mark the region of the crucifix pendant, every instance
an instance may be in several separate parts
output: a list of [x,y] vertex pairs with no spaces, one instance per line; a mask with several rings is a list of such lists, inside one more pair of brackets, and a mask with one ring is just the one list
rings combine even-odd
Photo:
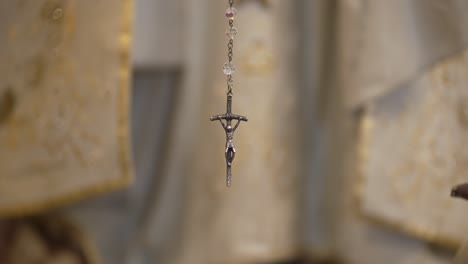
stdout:
[[[233,161],[235,157],[236,151],[234,145],[234,134],[241,121],[248,121],[247,117],[238,115],[232,113],[233,79],[232,75],[235,71],[235,67],[233,63],[233,55],[234,39],[237,34],[237,30],[234,26],[234,20],[238,11],[233,7],[234,3],[234,0],[228,0],[229,6],[225,14],[229,22],[229,27],[226,32],[226,37],[228,37],[228,62],[224,64],[223,69],[224,74],[227,76],[227,84],[228,88],[227,97],[227,109],[225,114],[212,116],[209,120],[213,121],[218,120],[224,129],[226,134],[226,145],[225,149],[226,169],[226,183],[227,187],[231,187],[231,182],[232,174],[231,170]],[[233,126],[232,122],[234,119],[238,122]]]
[[[225,131],[226,135],[225,160],[226,158],[226,186],[230,188],[231,184],[232,173],[231,171],[232,163],[235,157],[236,152],[233,141],[234,133],[240,124],[241,120],[247,122],[248,118],[240,115],[232,114],[232,93],[228,93],[227,98],[227,111],[225,114],[212,116],[210,119],[212,121],[218,120],[221,124]],[[236,124],[232,128],[232,120],[237,120]]]

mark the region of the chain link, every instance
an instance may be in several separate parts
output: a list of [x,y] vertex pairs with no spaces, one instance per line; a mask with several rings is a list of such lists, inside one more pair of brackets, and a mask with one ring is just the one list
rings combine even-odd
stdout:
[[233,79],[232,75],[228,75],[227,80],[227,84],[228,90],[227,94],[230,96],[234,95],[233,94],[232,87],[233,89]]
[[231,62],[233,58],[233,50],[234,42],[231,38],[231,40],[229,40],[228,45],[228,56],[229,62]]

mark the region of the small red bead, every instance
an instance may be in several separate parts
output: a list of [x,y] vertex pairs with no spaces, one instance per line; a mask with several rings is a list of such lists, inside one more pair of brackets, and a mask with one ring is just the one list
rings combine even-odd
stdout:
[[227,9],[226,12],[226,17],[230,19],[234,19],[235,15],[236,17],[237,11],[236,9],[232,7],[231,9],[231,7]]

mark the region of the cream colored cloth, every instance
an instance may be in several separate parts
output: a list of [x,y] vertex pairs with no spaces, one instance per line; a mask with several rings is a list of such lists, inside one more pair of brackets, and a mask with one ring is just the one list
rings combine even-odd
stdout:
[[367,215],[389,224],[420,238],[455,246],[460,245],[468,232],[466,203],[462,200],[451,198],[449,194],[452,187],[465,181],[467,177],[468,152],[464,146],[468,143],[468,88],[468,51],[438,64],[408,87],[374,102],[364,120],[363,142],[361,148],[365,155],[362,170],[362,208]]
[[0,215],[7,215],[35,212],[60,204],[127,185],[131,179],[127,132],[128,126],[129,52],[131,1],[79,1],[69,0],[41,1],[32,0],[28,1],[1,1],[0,6],[0,32],[3,37],[0,46],[0,99],[3,103],[0,124]]
[[437,62],[442,59],[462,51],[468,44],[468,17],[465,13],[468,9],[468,2],[463,0],[448,0],[442,2],[438,0],[406,0],[384,1],[362,0],[342,0],[340,4],[343,12],[341,18],[344,22],[345,30],[343,31],[345,46],[346,66],[348,70],[347,87],[345,91],[345,102],[348,107],[355,107],[388,93],[397,88],[405,82],[411,81],[430,68]]
[[[423,95],[435,98],[444,89],[464,93],[462,78],[457,84],[443,85],[441,81],[427,81],[431,76],[429,70],[447,59],[462,60],[462,52],[466,46],[466,17],[462,15],[468,11],[465,1],[446,1],[442,4],[438,1],[362,1],[344,0],[339,2],[338,9],[340,16],[338,25],[336,70],[336,82],[329,99],[328,116],[326,123],[329,140],[326,146],[330,149],[324,171],[328,176],[328,198],[334,206],[334,227],[335,251],[349,264],[393,263],[421,264],[434,263],[452,263],[451,256],[440,254],[427,245],[428,241],[433,241],[436,237],[418,236],[408,230],[369,220],[369,204],[386,220],[396,220],[398,226],[407,225],[419,220],[432,232],[441,233],[441,227],[451,222],[459,224],[458,228],[462,230],[460,215],[451,214],[450,219],[441,214],[446,206],[457,207],[458,201],[449,199],[450,185],[454,180],[454,175],[446,175],[426,180],[429,187],[435,182],[445,182],[439,186],[426,188],[426,181],[422,182],[421,192],[413,194],[419,196],[418,203],[413,203],[411,208],[396,207],[397,198],[387,195],[397,185],[403,188],[414,185],[409,177],[396,182],[395,175],[384,169],[391,168],[392,160],[407,161],[403,158],[418,158],[423,151],[429,156],[430,152],[418,146],[407,146],[409,136],[405,128],[421,124],[421,132],[442,135],[446,133],[462,136],[462,132],[435,128],[443,128],[443,123],[436,123],[435,127],[425,121],[423,116],[430,116],[429,112],[410,112],[427,107],[432,112]],[[391,127],[396,132],[384,143],[380,141],[378,154],[362,141],[364,135],[361,130],[362,114],[369,110],[369,104],[373,106],[370,110],[381,109],[382,116],[388,117],[399,112],[411,116],[413,120],[393,119],[381,120],[368,137],[374,139],[391,134]],[[458,129],[456,118],[448,109],[442,108],[447,114],[446,118],[438,118]],[[381,182],[373,185],[364,195],[359,195],[357,189],[370,183]],[[457,65],[450,73],[462,77],[463,66]],[[424,163],[431,166],[425,169],[435,171],[441,168],[433,163]],[[432,202],[436,209],[423,211],[422,204],[428,209]],[[365,160],[359,159],[364,151],[369,159]],[[448,154],[458,150],[452,144]],[[414,81],[426,78],[426,84]],[[405,148],[409,153],[394,151]],[[415,88],[420,90],[419,95],[414,93]],[[454,230],[450,228],[450,235],[454,236]],[[432,147],[441,148],[446,143]],[[441,243],[447,246],[454,243]],[[445,142],[443,135],[439,140]],[[395,109],[390,112],[383,109]],[[423,193],[427,190],[434,193]],[[443,196],[441,201],[436,199]]]

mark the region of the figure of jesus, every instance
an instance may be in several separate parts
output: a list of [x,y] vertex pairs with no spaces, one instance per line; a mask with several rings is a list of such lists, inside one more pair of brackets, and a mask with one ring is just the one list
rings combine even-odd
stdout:
[[235,130],[236,130],[240,123],[239,119],[233,129],[232,125],[228,125],[224,124],[220,119],[220,122],[225,130],[226,134],[226,143],[225,154],[226,162],[228,166],[231,166],[233,159],[234,161],[236,151],[234,146],[233,139]]

